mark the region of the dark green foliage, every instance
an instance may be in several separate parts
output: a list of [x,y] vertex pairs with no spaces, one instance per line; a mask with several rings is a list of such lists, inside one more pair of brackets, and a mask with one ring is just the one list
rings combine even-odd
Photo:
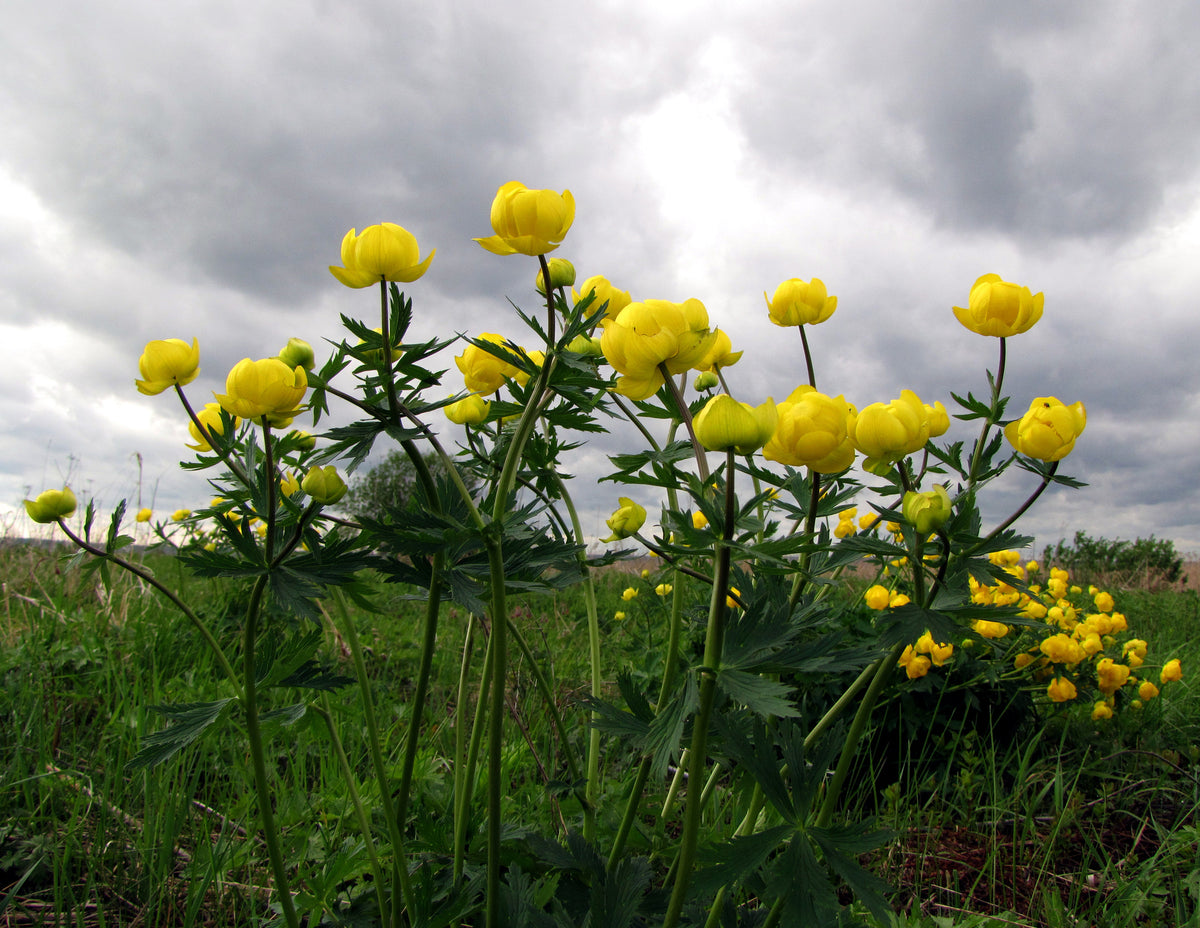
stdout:
[[1092,583],[1122,587],[1130,586],[1146,588],[1176,583],[1185,578],[1182,573],[1183,560],[1178,554],[1172,541],[1152,537],[1131,541],[1096,538],[1077,530],[1071,543],[1061,540],[1045,549],[1043,557],[1046,567],[1057,566],[1067,569],[1074,582],[1083,584]]

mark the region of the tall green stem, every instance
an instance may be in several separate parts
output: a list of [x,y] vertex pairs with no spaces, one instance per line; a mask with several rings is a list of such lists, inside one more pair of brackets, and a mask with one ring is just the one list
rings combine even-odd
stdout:
[[290,928],[299,928],[299,921],[293,901],[274,816],[265,760],[262,736],[259,721],[255,659],[255,650],[261,601],[267,582],[267,574],[257,579],[253,588],[244,629],[243,660],[244,688],[245,697],[243,703],[247,735],[256,789],[263,840],[267,847],[268,856],[276,884],[276,889],[285,920]]
[[715,540],[715,567],[697,709],[694,721],[688,777],[688,794],[679,853],[674,865],[675,881],[667,912],[663,922],[664,928],[673,928],[679,923],[697,851],[703,807],[701,796],[708,735],[716,693],[716,684],[722,656],[727,593],[730,568],[729,541],[733,538],[735,518],[734,484],[735,480],[734,453],[731,447],[726,453],[726,487],[724,527],[720,537]]
[[978,469],[990,429],[996,420],[995,413],[1001,393],[1006,363],[1006,338],[1000,337],[998,369],[996,375],[992,382],[989,413],[984,419],[979,438],[974,449],[968,472],[966,493],[972,492],[978,480]]

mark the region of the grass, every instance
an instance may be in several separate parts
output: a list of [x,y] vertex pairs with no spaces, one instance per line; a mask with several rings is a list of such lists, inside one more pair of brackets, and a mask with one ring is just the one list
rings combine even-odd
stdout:
[[[0,914],[1,924],[208,926],[252,923],[266,914],[271,886],[253,830],[253,803],[242,737],[218,732],[151,771],[127,769],[143,735],[163,727],[153,705],[210,700],[222,694],[220,677],[187,624],[132,578],[119,576],[107,592],[48,548],[0,546],[3,598],[0,643]],[[895,764],[872,754],[856,775],[860,800],[895,836],[868,863],[893,886],[897,926],[1199,925],[1200,701],[1188,676],[1169,695],[1103,732],[1081,719],[1056,719],[1018,738],[998,739],[989,728],[967,726],[905,743]],[[565,750],[582,750],[582,685],[588,665],[583,607],[575,594],[519,600],[515,620],[544,664],[561,711],[571,716],[574,745],[559,743],[523,661],[515,658],[505,761],[507,818],[546,834],[577,822],[579,803],[555,787]],[[357,899],[369,866],[349,802],[346,776],[332,756],[321,716],[314,712],[270,731],[268,759],[279,782],[277,815],[289,860],[299,860],[300,907],[315,924]],[[454,740],[452,721],[466,617],[450,607],[442,619],[436,673],[418,765],[413,834],[415,846],[436,856],[450,846],[445,778]],[[382,718],[395,725],[386,742],[398,758],[417,658],[420,608],[400,588],[379,586],[381,613],[356,615]],[[600,607],[608,666],[656,679],[664,624],[652,581],[612,571],[601,582]],[[1118,606],[1158,654],[1182,657],[1186,673],[1200,666],[1200,598],[1191,591],[1129,591],[1118,595]],[[240,589],[179,576],[171,558],[150,557],[152,570],[185,583],[210,625],[231,642],[240,621]],[[352,691],[330,693],[327,704],[351,758],[364,758],[363,719]],[[620,751],[605,754],[607,789],[620,791],[627,775]],[[369,809],[377,806],[366,762],[351,771]],[[347,667],[343,643],[327,630],[324,653]],[[671,836],[649,834],[638,839],[644,850]],[[630,584],[640,592],[631,602],[620,597]],[[475,853],[482,856],[482,835],[470,836]]]

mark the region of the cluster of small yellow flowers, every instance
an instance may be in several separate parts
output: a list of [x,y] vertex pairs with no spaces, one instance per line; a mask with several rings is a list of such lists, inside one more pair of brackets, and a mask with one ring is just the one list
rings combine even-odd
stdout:
[[907,646],[899,659],[899,664],[905,671],[909,679],[917,679],[926,675],[931,667],[942,667],[954,654],[954,644],[936,642],[927,630],[918,640],[916,644]]
[[869,608],[878,611],[891,608],[897,608],[907,604],[912,600],[905,594],[892,591],[882,585],[876,584],[869,588],[864,594],[864,600]]
[[851,507],[851,508],[843,510],[838,513],[839,520],[837,525],[834,530],[834,534],[838,539],[850,537],[856,533],[855,518],[857,514],[857,507]]
[[[1027,578],[1036,579],[1042,572],[1036,560],[1021,566],[1019,551],[1000,551],[989,556],[990,561],[1013,577],[1014,585],[1001,581],[989,586],[971,582],[972,602],[1019,608],[1022,617],[1042,624],[1024,626],[1014,642],[1014,668],[1046,681],[1046,698],[1053,703],[1066,703],[1081,699],[1092,699],[1092,718],[1098,721],[1112,717],[1122,694],[1135,708],[1159,695],[1159,685],[1182,680],[1182,668],[1178,658],[1167,662],[1160,670],[1158,684],[1138,675],[1147,658],[1148,642],[1139,638],[1119,639],[1129,630],[1126,617],[1117,611],[1113,595],[1092,585],[1085,594],[1080,586],[1071,584],[1068,572],[1054,566],[1043,583],[1024,586]],[[1000,622],[976,620],[971,627],[981,637],[995,639],[1009,637],[1013,627]],[[1102,698],[1088,697],[1089,691]]]

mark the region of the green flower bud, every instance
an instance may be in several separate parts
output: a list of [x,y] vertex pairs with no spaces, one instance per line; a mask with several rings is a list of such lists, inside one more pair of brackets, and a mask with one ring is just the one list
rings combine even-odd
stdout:
[[313,501],[325,505],[331,505],[339,501],[347,491],[347,486],[333,465],[322,467],[317,465],[309,470],[301,483],[301,488]]
[[714,372],[710,370],[699,373],[694,382],[694,388],[698,391],[702,391],[712,389],[718,386],[720,381],[718,375]]
[[24,505],[29,516],[34,522],[41,524],[49,524],[70,516],[75,511],[77,504],[76,497],[68,486],[58,490],[46,490],[39,494],[35,500],[24,500]]
[[952,504],[948,494],[944,487],[939,485],[934,487],[932,491],[920,493],[912,491],[906,492],[903,499],[902,510],[906,520],[911,523],[919,534],[924,535],[942,528],[952,514]]
[[627,538],[637,533],[645,522],[647,514],[644,508],[629,498],[621,497],[619,501],[620,507],[612,515],[606,523],[613,533],[609,538],[600,540],[604,542],[610,542]]
[[[574,285],[576,278],[576,272],[572,264],[568,260],[560,258],[551,258],[547,261],[550,272],[550,280],[552,288],[568,287]],[[539,268],[535,281],[535,286],[539,294],[545,295],[545,287],[542,272]]]
[[312,346],[305,340],[294,337],[289,339],[286,345],[277,357],[290,368],[301,367],[310,372],[315,367],[315,358]]

